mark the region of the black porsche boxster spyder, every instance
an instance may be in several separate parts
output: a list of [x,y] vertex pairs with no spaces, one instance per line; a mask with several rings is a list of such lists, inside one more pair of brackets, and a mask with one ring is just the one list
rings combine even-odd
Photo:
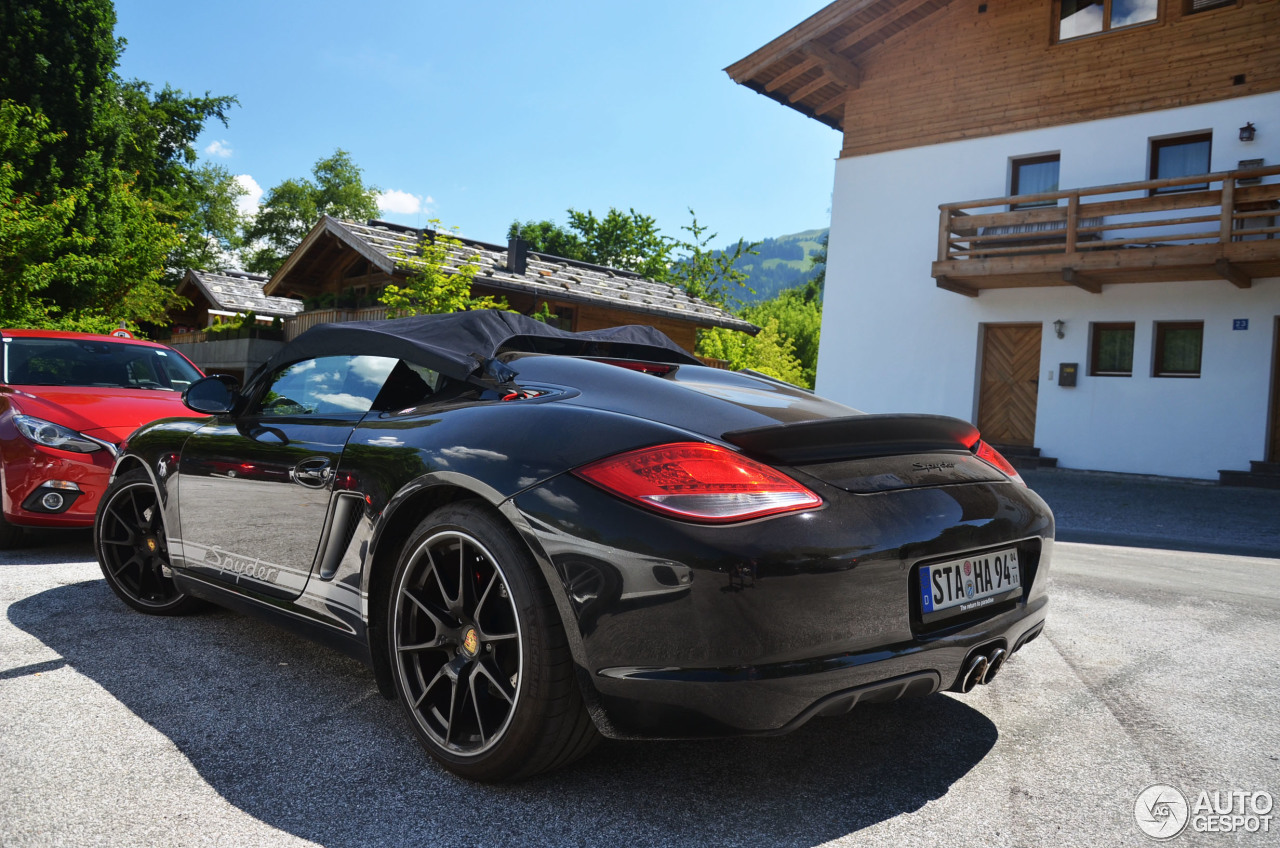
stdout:
[[479,781],[520,778],[570,763],[604,737],[669,738],[786,732],[815,716],[845,713],[857,705],[986,684],[1044,626],[1054,522],[1049,508],[968,422],[933,415],[868,415],[770,379],[706,367],[647,326],[571,334],[509,312],[468,313],[314,327],[288,344],[240,387],[230,377],[207,377],[188,388],[184,401],[199,417],[163,420],[137,430],[122,448],[97,516],[95,546],[107,583],[126,604],[148,614],[182,614],[209,603],[262,615],[369,663],[383,695],[398,699],[428,753],[454,773]]

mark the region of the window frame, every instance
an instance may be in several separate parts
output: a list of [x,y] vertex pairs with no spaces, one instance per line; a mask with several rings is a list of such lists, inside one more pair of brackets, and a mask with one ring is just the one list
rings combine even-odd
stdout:
[[1107,35],[1119,32],[1125,32],[1142,27],[1162,23],[1165,17],[1167,4],[1162,0],[1158,0],[1156,16],[1151,20],[1115,27],[1111,26],[1111,20],[1113,0],[1102,0],[1103,10],[1102,29],[1097,32],[1087,33],[1065,37],[1061,36],[1062,18],[1062,0],[1055,0],[1051,5],[1053,16],[1051,20],[1053,43],[1056,44],[1076,42],[1084,39]]
[[[1153,181],[1166,178],[1158,175],[1159,163],[1159,151],[1167,148],[1203,142],[1209,142],[1204,173],[1212,173],[1213,133],[1211,129],[1149,139],[1149,150],[1148,179]],[[1194,191],[1203,191],[1209,189],[1209,182],[1152,188],[1148,191],[1150,196],[1172,193]]]
[[[1159,378],[1198,378],[1202,375],[1204,346],[1204,320],[1197,321],[1155,321],[1152,376]],[[1163,368],[1167,332],[1175,330],[1188,330],[1195,329],[1200,332],[1200,344],[1195,370],[1177,371]]]
[[[1020,167],[1030,165],[1044,164],[1050,162],[1058,162],[1059,168],[1058,191],[1061,184],[1061,152],[1049,153],[1010,157],[1009,197],[1016,198],[1019,194],[1019,179]],[[1054,199],[1024,203],[1010,202],[1010,211],[1023,209],[1046,208],[1058,205],[1058,201]]]
[[[1133,368],[1134,341],[1136,337],[1136,322],[1093,322],[1090,328],[1090,346],[1089,375],[1101,377],[1133,377]],[[1100,370],[1099,365],[1101,341],[1101,332],[1110,331],[1126,331],[1131,334],[1129,365],[1128,371],[1112,370]]]

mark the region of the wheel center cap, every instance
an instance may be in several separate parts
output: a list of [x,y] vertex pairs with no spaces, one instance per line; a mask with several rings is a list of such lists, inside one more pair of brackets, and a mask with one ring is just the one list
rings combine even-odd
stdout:
[[145,545],[149,552],[153,554],[158,550],[158,543],[156,539],[152,537],[147,537],[145,540]]
[[461,643],[461,651],[468,657],[473,657],[477,654],[479,647],[479,640],[477,630],[473,627],[468,626],[464,631]]

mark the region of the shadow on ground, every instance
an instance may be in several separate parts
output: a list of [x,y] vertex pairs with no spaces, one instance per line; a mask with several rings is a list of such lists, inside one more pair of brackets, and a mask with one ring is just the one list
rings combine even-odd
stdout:
[[[12,623],[41,641],[174,743],[208,784],[230,803],[269,825],[328,846],[523,844],[582,844],[642,845],[679,844],[814,846],[919,808],[946,791],[987,755],[998,738],[997,728],[983,715],[946,695],[858,709],[845,717],[816,719],[790,736],[691,743],[604,743],[578,765],[519,785],[492,787],[469,784],[442,771],[422,752],[394,704],[377,696],[371,673],[359,664],[256,620],[221,611],[179,619],[150,618],[125,609],[100,580],[58,587],[15,603],[8,611]],[[47,670],[46,663],[9,674]]]
[[73,561],[92,561],[94,557],[92,534],[92,529],[51,529],[23,528],[23,533],[14,549],[0,550],[0,566],[46,564]]

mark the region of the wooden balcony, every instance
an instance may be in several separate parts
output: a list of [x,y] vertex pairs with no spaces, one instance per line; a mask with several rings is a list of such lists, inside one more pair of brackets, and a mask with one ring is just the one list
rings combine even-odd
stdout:
[[289,342],[306,330],[323,323],[343,323],[355,321],[382,320],[387,318],[387,307],[383,306],[357,308],[328,308],[302,312],[284,322],[285,340]]
[[1280,275],[1280,183],[1267,179],[1280,174],[1280,165],[1261,168],[954,203],[941,204],[937,261],[932,263],[932,274],[939,288],[974,297],[986,289],[1069,286],[1100,294],[1104,285],[1215,279],[1248,289],[1255,278]]

